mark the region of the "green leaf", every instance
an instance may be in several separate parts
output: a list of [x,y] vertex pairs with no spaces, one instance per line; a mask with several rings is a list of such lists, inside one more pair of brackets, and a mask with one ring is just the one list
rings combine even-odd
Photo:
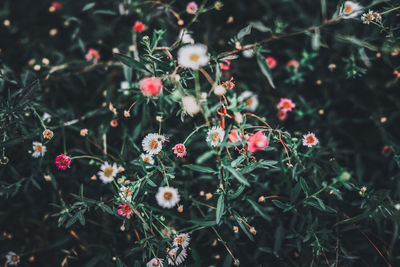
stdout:
[[277,253],[280,249],[282,245],[283,239],[285,238],[285,234],[284,230],[285,230],[282,224],[279,224],[279,225],[275,232],[274,239],[274,248],[273,246],[274,253]]
[[278,200],[272,200],[272,203],[279,208],[283,209],[284,210],[290,209],[292,206],[288,204],[286,204]]
[[301,177],[300,178],[300,184],[302,189],[306,196],[308,196],[309,191],[309,187],[306,181]]
[[263,211],[261,206],[259,205],[254,201],[250,199],[247,199],[247,200],[251,205],[255,211],[257,213],[266,220],[268,221],[272,221],[270,216],[269,216]]
[[150,73],[149,71],[144,64],[132,58],[122,54],[116,53],[114,53],[114,56],[124,64],[140,72],[149,73]]
[[219,224],[220,220],[222,217],[224,210],[225,207],[224,202],[224,196],[225,195],[221,194],[218,199],[216,213],[216,224]]
[[206,221],[208,220],[190,220],[190,222],[196,225],[203,226],[207,227],[216,225],[216,220]]
[[207,173],[216,173],[216,171],[211,168],[203,166],[191,164],[186,164],[188,165],[183,165],[183,167],[185,167],[195,171]]
[[251,26],[251,24],[247,26],[239,31],[237,35],[237,39],[240,41],[242,41],[243,38],[251,33],[252,24]]
[[87,4],[82,8],[82,11],[86,11],[92,8],[96,5],[94,2],[91,2]]
[[233,168],[229,166],[224,166],[224,168],[226,168],[234,177],[235,178],[241,183],[247,186],[250,186],[249,182],[247,180],[243,175],[238,172]]
[[261,71],[267,79],[269,83],[272,88],[275,88],[274,81],[273,83],[272,75],[271,71],[266,62],[265,58],[261,53],[257,52],[256,54],[257,60],[257,62],[261,70]]
[[113,16],[117,15],[117,13],[111,10],[97,10],[92,13],[95,15],[113,15]]

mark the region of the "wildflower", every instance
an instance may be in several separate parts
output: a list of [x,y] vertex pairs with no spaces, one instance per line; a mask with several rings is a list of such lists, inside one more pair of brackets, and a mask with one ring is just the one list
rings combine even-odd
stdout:
[[176,236],[173,241],[173,246],[177,247],[182,246],[180,247],[184,248],[188,247],[190,239],[190,238],[189,234],[185,233],[183,233]]
[[252,153],[254,153],[267,147],[268,147],[269,142],[267,137],[264,135],[262,131],[259,131],[254,134],[251,135],[248,140],[248,151]]
[[243,121],[243,117],[241,113],[237,112],[235,112],[234,115],[234,120],[239,124],[241,124]]
[[223,60],[221,61],[223,62],[219,63],[221,70],[225,70],[226,71],[230,69],[231,61],[229,60]]
[[242,55],[246,58],[252,58],[254,55],[254,51],[251,49],[247,49],[242,51]]
[[373,22],[374,18],[372,9],[371,11],[370,9],[368,13],[366,13],[362,14],[361,19],[362,20],[364,24],[370,24],[368,23]]
[[300,64],[299,63],[297,60],[293,59],[292,59],[288,61],[287,66],[287,67],[292,68],[296,71],[297,71],[297,68],[298,70]]
[[213,196],[213,194],[211,193],[206,193],[205,196],[206,200],[208,200],[212,198]]
[[380,22],[382,19],[381,15],[379,13],[375,12],[373,12],[373,14],[375,22]]
[[129,118],[130,116],[130,112],[126,110],[124,110],[124,116],[125,118]]
[[149,261],[146,265],[146,267],[163,267],[163,259],[155,258],[153,258],[153,259]]
[[257,232],[255,228],[254,227],[250,227],[249,230],[251,234],[256,235],[256,231]]
[[32,157],[36,158],[41,157],[43,157],[46,151],[47,151],[46,146],[43,146],[42,143],[38,142],[33,142],[32,144],[33,148]]
[[47,129],[42,133],[42,134],[45,139],[50,139],[52,138],[54,134],[51,130]]
[[42,120],[46,123],[47,123],[51,122],[51,118],[52,118],[50,114],[46,112],[45,112],[42,117]]
[[151,155],[155,155],[159,153],[161,151],[162,147],[162,140],[160,140],[161,136],[160,135],[155,133],[150,133],[152,134],[149,134],[144,138],[142,142],[142,146],[144,151]]
[[287,117],[287,112],[283,110],[279,110],[277,113],[277,115],[278,119],[282,121],[286,119]]
[[163,86],[161,79],[157,77],[149,77],[142,79],[140,82],[140,89],[143,94],[144,95],[148,97],[157,96],[162,92]]
[[400,211],[400,203],[398,203],[394,205],[394,207],[396,210]]
[[110,126],[113,127],[117,127],[118,125],[118,121],[115,119],[114,119],[110,121]]
[[184,212],[183,211],[183,205],[179,205],[178,203],[178,206],[177,211],[180,213]]
[[55,163],[58,169],[65,171],[68,168],[70,168],[71,162],[71,158],[63,154],[59,154],[55,159]]
[[381,152],[383,156],[388,157],[392,154],[393,151],[391,147],[387,145],[383,147]]
[[258,202],[264,202],[265,201],[265,197],[264,196],[261,196],[258,198]]
[[148,154],[141,154],[140,156],[143,161],[143,162],[153,165],[154,163],[154,159],[153,159],[152,155]]
[[100,169],[97,174],[99,175],[99,179],[102,180],[103,183],[111,183],[114,179],[117,174],[118,170],[118,168],[116,164],[114,162],[111,166],[108,162],[104,162],[101,166]]
[[122,205],[118,205],[119,208],[121,208],[117,210],[118,214],[129,219],[130,219],[130,218],[133,213],[133,212],[130,207],[129,204],[124,204]]
[[88,129],[84,128],[80,130],[80,135],[82,136],[86,136],[88,133]]
[[5,267],[6,266],[14,266],[18,265],[18,264],[20,261],[20,257],[15,253],[11,251],[7,253],[5,257],[6,257]]
[[192,95],[182,96],[182,104],[184,113],[185,113],[190,116],[196,115],[196,114],[200,112],[200,107],[197,102],[195,97],[191,96]]
[[233,231],[236,233],[238,233],[239,229],[238,226],[233,226]]
[[164,208],[168,208],[169,209],[175,206],[180,200],[180,196],[177,189],[172,187],[166,186],[164,187],[159,187],[156,196],[156,198],[158,205]]
[[363,196],[367,190],[367,187],[363,186],[360,190],[359,193],[362,197]]
[[341,8],[339,14],[342,18],[347,19],[356,17],[361,11],[362,10],[362,6],[357,3],[350,1],[346,1]]
[[215,95],[220,96],[224,95],[226,92],[226,88],[222,85],[218,85],[216,86],[215,86],[213,91]]
[[292,111],[292,109],[296,107],[294,103],[293,103],[291,99],[285,98],[281,98],[279,104],[278,102],[277,108],[282,110],[286,112],[291,111]]
[[174,153],[174,154],[178,155],[176,156],[179,157],[183,158],[186,155],[187,151],[186,153],[186,148],[184,144],[177,144],[173,147]]
[[140,21],[136,21],[133,27],[134,31],[141,33],[142,32],[145,30],[145,24],[144,24]]
[[125,202],[131,202],[133,193],[133,191],[130,187],[122,186],[119,189],[120,192],[119,193],[120,198]]
[[221,84],[228,89],[231,89],[235,87],[235,84],[232,80],[234,79],[232,78],[228,81],[226,81]]
[[277,65],[277,62],[275,58],[271,57],[267,57],[266,60],[267,64],[270,69],[274,69]]
[[238,101],[240,102],[244,102],[245,104],[244,110],[245,109],[246,109],[252,112],[254,112],[257,108],[259,103],[257,95],[250,91],[245,91],[238,97]]
[[50,182],[52,179],[50,175],[44,175],[44,178],[46,182]]
[[86,61],[88,62],[93,60],[94,64],[97,64],[99,59],[100,59],[100,55],[98,51],[98,50],[91,48],[89,48],[89,49],[85,57],[86,57]]
[[190,2],[187,4],[186,11],[188,14],[192,14],[192,15],[196,13],[198,9],[198,4],[197,6],[196,2],[192,1],[193,2]]
[[168,251],[168,264],[171,265],[178,265],[185,261],[186,257],[187,257],[187,253],[186,249],[182,249],[178,255],[178,251],[179,247],[176,247]]
[[233,143],[239,142],[241,139],[241,135],[239,131],[237,130],[239,129],[233,129],[229,132],[231,133],[228,135],[229,142],[230,141]]
[[207,54],[207,46],[206,46],[202,44],[195,44],[191,45],[187,45],[182,47],[178,50],[178,62],[181,66],[193,69],[197,69],[200,67],[207,65],[209,61],[209,58]]
[[332,72],[335,68],[336,70],[336,64],[331,63],[331,64],[328,65],[328,67]]
[[207,136],[206,141],[211,144],[212,147],[216,147],[219,143],[223,141],[225,133],[225,132],[221,127],[217,126],[213,126],[208,132]]
[[186,44],[188,43],[193,44],[194,42],[193,38],[192,37],[187,31],[182,29],[179,34],[179,38],[181,39],[182,43]]
[[311,147],[317,144],[319,141],[316,137],[314,133],[310,133],[310,132],[307,134],[303,135],[303,146],[306,146]]
[[57,10],[62,8],[62,7],[61,3],[54,1],[56,2],[53,2],[49,8],[49,12],[55,12]]

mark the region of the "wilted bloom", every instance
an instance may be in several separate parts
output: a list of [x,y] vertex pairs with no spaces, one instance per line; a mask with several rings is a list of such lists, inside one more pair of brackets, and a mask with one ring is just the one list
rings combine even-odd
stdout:
[[155,258],[153,258],[153,259],[149,261],[146,265],[146,267],[163,267],[163,259]]
[[157,154],[161,151],[162,147],[162,142],[160,139],[160,135],[156,133],[150,133],[143,139],[142,144],[143,150],[147,153],[151,155],[155,155]]
[[267,137],[264,135],[262,131],[259,131],[254,134],[251,135],[248,139],[248,151],[252,153],[254,153],[267,147],[268,147],[269,142]]
[[231,89],[235,87],[235,84],[232,80],[234,79],[232,78],[228,81],[226,81],[221,84],[227,89]]
[[387,145],[382,148],[382,152],[381,152],[383,156],[387,157],[391,155],[393,151],[391,147]]
[[41,156],[43,157],[47,150],[45,145],[44,147],[41,142],[34,142],[32,143],[33,151],[30,153],[32,153],[32,157],[37,158]]
[[314,133],[310,133],[310,132],[307,134],[303,135],[303,145],[306,146],[311,147],[317,144],[319,141],[316,137]]
[[126,110],[124,110],[124,116],[125,118],[129,118],[130,116],[130,112]]
[[291,67],[295,69],[296,71],[299,67],[299,62],[297,61],[298,60],[292,59],[288,61],[287,66],[288,67],[290,68]]
[[55,163],[58,169],[65,171],[68,168],[70,168],[71,162],[71,158],[63,154],[59,154],[55,159]]
[[52,179],[50,175],[44,175],[44,178],[46,182],[50,182]]
[[245,58],[249,58],[253,57],[254,53],[255,52],[251,49],[246,49],[245,51],[244,49],[242,53]]
[[99,175],[100,181],[101,179],[103,183],[111,183],[114,179],[118,172],[118,168],[116,164],[114,162],[112,165],[107,162],[105,162],[101,165],[100,170],[97,174]]
[[180,247],[184,248],[188,247],[190,239],[190,238],[189,234],[185,233],[183,233],[176,236],[173,241],[173,246],[177,247],[182,246]]
[[259,103],[257,95],[250,91],[245,91],[238,97],[238,101],[240,102],[244,102],[245,103],[245,107],[244,108],[252,112],[254,112],[258,106]]
[[121,208],[117,210],[118,214],[129,219],[130,219],[130,218],[133,213],[133,212],[130,207],[129,204],[124,204],[122,205],[118,205],[119,208]]
[[5,257],[6,257],[5,267],[6,266],[14,266],[18,265],[18,264],[20,261],[20,257],[15,253],[11,251],[7,253]]
[[193,2],[190,2],[187,4],[186,11],[188,14],[194,14],[196,13],[198,9],[198,4],[197,6],[196,2],[192,1]]
[[256,231],[257,232],[255,228],[254,227],[250,227],[249,230],[251,234],[256,235]]
[[144,95],[148,97],[157,96],[162,92],[163,86],[161,79],[157,77],[146,77],[148,78],[143,78],[140,82],[140,89],[143,94]]
[[235,112],[234,115],[234,120],[239,124],[241,124],[243,121],[243,115],[241,113],[237,112]]
[[341,8],[339,13],[341,17],[342,17],[345,19],[353,18],[357,16],[361,11],[362,10],[362,6],[352,1],[346,1]]
[[267,64],[270,69],[274,69],[277,65],[277,63],[276,59],[270,56],[266,58],[266,60]]
[[362,197],[363,196],[367,190],[367,187],[363,186],[360,190],[359,193]]
[[49,130],[51,129],[46,129],[42,134],[45,139],[50,139],[52,138],[54,134],[53,131]]
[[186,148],[184,144],[177,144],[173,147],[174,153],[174,154],[178,155],[176,156],[179,157],[183,158],[186,155],[187,151],[186,153]]
[[80,130],[80,135],[82,136],[86,136],[88,133],[88,129],[84,128]]
[[362,14],[361,19],[362,20],[364,24],[370,24],[368,23],[373,22],[374,18],[372,9],[371,11],[370,9],[368,13],[366,13]]
[[178,254],[178,251],[179,247],[175,247],[168,251],[168,264],[171,265],[178,265],[185,261],[186,257],[187,257],[187,253],[186,249],[182,249]]
[[179,34],[179,38],[183,41],[181,42],[185,44],[189,43],[192,44],[194,43],[194,41],[192,37],[187,31],[187,30],[182,29]]
[[100,55],[98,51],[98,50],[91,48],[89,48],[88,52],[85,57],[86,57],[86,61],[88,61],[88,62],[93,60],[94,63],[97,64],[99,59],[100,59]]
[[190,116],[196,115],[196,114],[200,112],[200,107],[197,102],[196,98],[190,95],[188,95],[183,97],[182,98],[182,104],[184,113],[185,113]]
[[51,122],[51,118],[52,118],[50,114],[46,112],[45,112],[42,117],[42,120],[47,123]]
[[127,186],[121,186],[119,189],[120,193],[119,194],[120,198],[125,202],[131,202],[132,197],[133,193],[133,191],[129,186],[125,187]]
[[226,92],[226,88],[222,85],[218,85],[216,86],[215,86],[213,91],[215,95],[220,96],[224,95]]
[[225,70],[225,71],[230,69],[231,61],[229,60],[223,60],[221,61],[223,62],[219,63],[221,70]]
[[287,112],[283,110],[280,109],[277,113],[277,115],[278,119],[282,121],[286,119],[287,117]]
[[231,129],[230,134],[228,136],[229,141],[231,141],[233,143],[239,142],[241,139],[241,135],[238,129]]
[[159,187],[156,196],[156,198],[158,205],[164,208],[173,208],[180,200],[180,196],[177,189],[172,187],[166,186],[164,187]]
[[145,29],[145,25],[140,21],[136,21],[133,27],[133,28],[135,31],[140,33],[144,31]]
[[200,67],[207,65],[209,61],[209,58],[207,54],[207,46],[206,46],[202,44],[195,44],[191,45],[187,45],[182,47],[178,50],[178,62],[181,66],[193,69],[197,69]]
[[293,100],[286,98],[281,98],[279,104],[278,102],[277,108],[282,110],[286,112],[291,111],[293,111],[291,110],[297,106],[291,101]]
[[223,141],[225,133],[225,132],[221,127],[217,126],[213,126],[208,132],[206,140],[212,147],[216,147],[219,143]]

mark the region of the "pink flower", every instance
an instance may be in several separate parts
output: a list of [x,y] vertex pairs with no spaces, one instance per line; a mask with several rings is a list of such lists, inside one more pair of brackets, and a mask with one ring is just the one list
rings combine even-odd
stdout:
[[163,86],[161,79],[157,77],[149,77],[142,79],[140,82],[140,89],[143,94],[144,95],[149,97],[158,95],[162,92]]
[[239,131],[237,130],[239,129],[232,129],[230,132],[229,136],[228,134],[228,139],[233,143],[239,142],[241,139],[241,135]]
[[56,1],[54,2],[53,2],[51,6],[56,10],[61,8],[62,7],[61,3],[60,3]]
[[130,218],[133,213],[133,212],[130,207],[129,204],[124,204],[122,205],[118,205],[119,208],[121,208],[117,210],[118,214],[129,219],[130,219]]
[[268,143],[268,138],[264,135],[262,131],[259,131],[254,134],[251,135],[248,140],[248,151],[252,153],[254,153],[267,147],[268,147],[269,141]]
[[89,48],[88,52],[85,57],[86,57],[86,61],[88,62],[93,60],[94,64],[98,64],[97,63],[100,58],[100,55],[98,51],[98,50],[91,48]]
[[311,147],[317,144],[319,141],[316,137],[314,133],[310,133],[310,132],[307,134],[303,135],[303,145],[306,146]]
[[293,103],[291,99],[285,98],[281,98],[279,104],[278,102],[277,108],[282,110],[286,112],[289,111],[293,111],[291,110],[297,106]]
[[68,168],[70,168],[71,161],[70,157],[67,156],[63,154],[59,154],[55,159],[55,163],[58,169],[65,171]]
[[279,110],[277,114],[278,119],[282,121],[286,119],[287,117],[287,112],[283,110]]
[[187,154],[185,145],[183,144],[177,144],[173,147],[174,153],[174,154],[178,155],[177,156],[177,157],[181,157],[182,158]]
[[275,58],[271,57],[267,57],[266,60],[267,64],[270,69],[274,69],[277,65],[277,62]]
[[192,1],[193,2],[189,2],[186,8],[187,13],[190,14],[194,14],[196,13],[198,9],[198,4],[197,6],[196,2]]
[[297,60],[293,59],[292,58],[289,62],[288,60],[287,67],[293,67],[294,69],[298,69],[299,67],[299,62]]
[[221,69],[226,71],[230,69],[231,61],[229,60],[222,60],[221,64],[220,62],[219,64]]
[[133,27],[133,28],[135,31],[140,33],[144,31],[145,29],[145,24],[144,24],[140,21],[136,21]]

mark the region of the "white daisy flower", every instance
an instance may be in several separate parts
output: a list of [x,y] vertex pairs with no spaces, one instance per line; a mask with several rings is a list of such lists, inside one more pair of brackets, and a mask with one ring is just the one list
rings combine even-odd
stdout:
[[346,19],[353,18],[357,16],[361,13],[363,7],[357,3],[356,3],[352,1],[346,1],[341,8],[339,13],[342,18]]
[[43,157],[47,150],[46,146],[43,146],[42,143],[38,142],[33,142],[32,145],[33,146],[32,157],[36,158],[41,157]]
[[181,38],[182,39],[182,43],[186,44],[188,43],[193,44],[194,42],[194,41],[192,37],[187,31],[182,29],[179,34],[179,38]]
[[153,259],[149,261],[146,265],[146,267],[163,267],[163,259],[155,258],[153,258]]
[[189,234],[185,233],[183,233],[176,236],[173,241],[173,246],[177,247],[182,246],[180,247],[184,248],[188,247],[190,239],[190,238]]
[[368,24],[374,20],[374,17],[372,9],[371,11],[370,9],[368,13],[364,13],[361,17],[361,21],[362,20],[364,24]]
[[131,187],[121,186],[119,190],[120,191],[119,194],[120,198],[125,202],[131,202],[133,193],[133,189],[132,191]]
[[212,147],[216,147],[219,143],[223,141],[225,134],[225,132],[221,127],[217,126],[213,126],[208,132],[207,136],[206,141],[211,144]]
[[184,113],[185,113],[190,116],[196,115],[196,114],[200,112],[200,107],[197,102],[195,97],[194,97],[190,95],[182,97],[182,104]]
[[238,101],[240,102],[244,102],[245,104],[245,109],[250,111],[253,112],[255,111],[259,104],[258,97],[257,95],[250,91],[245,91],[238,97]]
[[178,51],[178,64],[183,65],[181,66],[193,69],[197,69],[200,67],[207,65],[209,61],[209,58],[207,54],[207,46],[206,46],[202,44],[196,44],[192,45],[188,45],[181,47]]
[[118,172],[118,168],[116,164],[114,162],[111,166],[108,162],[105,162],[101,165],[100,170],[97,174],[99,175],[100,181],[101,179],[103,183],[109,183],[113,181]]
[[186,249],[183,249],[178,253],[179,246],[174,248],[168,251],[168,264],[171,265],[178,265],[185,261],[186,257],[187,257],[187,253]]
[[159,153],[161,151],[162,147],[162,139],[161,135],[154,133],[150,133],[144,138],[142,142],[142,146],[144,151],[151,155],[155,155]]
[[14,266],[18,265],[18,264],[20,261],[20,257],[15,253],[11,251],[7,253],[5,257],[6,257],[5,267],[6,266]]
[[[154,164],[154,160],[152,156],[153,155],[147,154],[141,154],[140,156],[143,161],[152,165]],[[150,167],[152,166],[148,166],[146,167]]]
[[177,189],[172,187],[166,186],[164,187],[159,187],[156,195],[156,199],[159,205],[164,208],[173,208],[180,200],[180,196]]

